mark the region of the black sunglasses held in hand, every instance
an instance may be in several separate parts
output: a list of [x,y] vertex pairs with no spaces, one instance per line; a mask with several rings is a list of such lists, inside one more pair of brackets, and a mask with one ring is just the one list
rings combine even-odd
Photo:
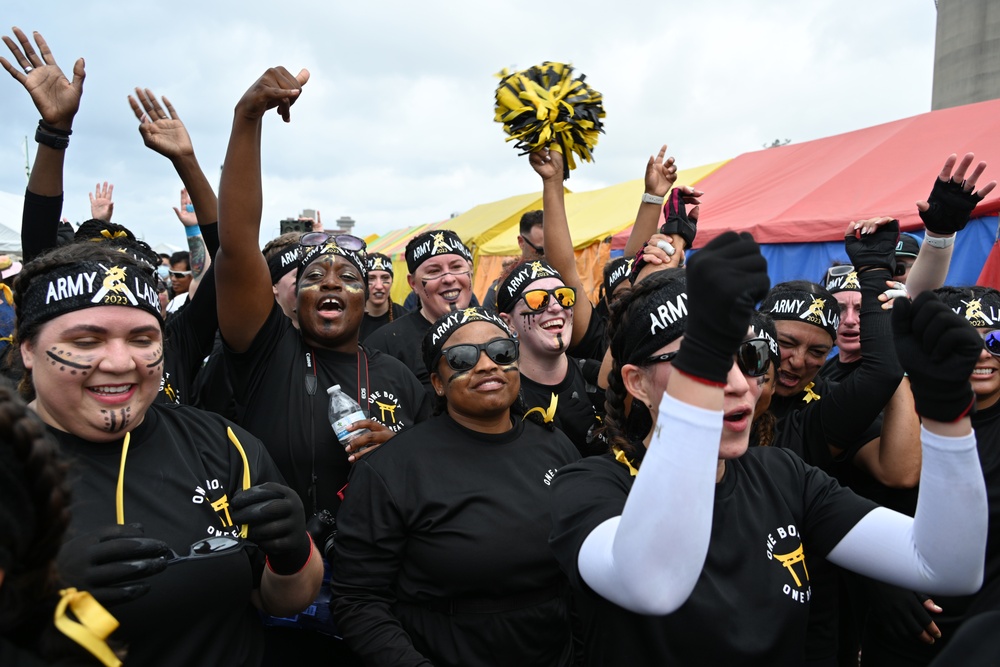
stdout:
[[567,309],[574,306],[576,298],[576,292],[575,288],[565,286],[549,289],[534,289],[525,291],[521,296],[529,310],[535,312],[539,312],[547,308],[550,302],[550,298],[555,298],[559,305]]
[[508,365],[517,361],[519,357],[519,350],[518,341],[508,338],[499,338],[486,343],[476,344],[460,344],[442,349],[442,355],[450,368],[456,372],[467,371],[475,367],[479,360],[481,352],[485,352],[492,361],[500,365]]
[[[757,338],[743,341],[735,354],[737,364],[741,371],[748,377],[762,377],[770,367],[769,343],[764,338]],[[672,362],[679,352],[673,351],[644,359],[643,365]]]
[[167,561],[167,565],[192,560],[216,557],[227,555],[243,549],[247,543],[243,540],[228,536],[217,536],[197,541],[191,545],[188,555],[183,556],[172,551]]

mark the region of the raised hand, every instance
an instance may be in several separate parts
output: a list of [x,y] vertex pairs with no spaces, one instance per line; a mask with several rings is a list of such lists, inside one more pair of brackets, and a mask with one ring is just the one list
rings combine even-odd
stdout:
[[644,179],[646,193],[656,196],[664,197],[676,181],[677,177],[677,171],[674,157],[664,158],[668,145],[663,145],[656,156],[651,156],[647,164]]
[[33,34],[38,49],[37,53],[25,34],[15,26],[12,32],[21,46],[8,36],[3,36],[3,40],[15,59],[17,67],[1,56],[0,63],[14,79],[24,86],[44,121],[60,130],[71,130],[73,119],[79,108],[85,74],[84,61],[82,57],[74,63],[72,81],[68,80],[57,64],[44,38],[36,30]]
[[978,180],[987,166],[986,162],[980,161],[969,176],[965,175],[975,158],[974,153],[969,152],[959,161],[956,153],[948,157],[933,186],[931,193],[925,201],[917,201],[916,205],[927,230],[935,234],[947,236],[964,229],[975,206],[997,186],[997,181],[991,181],[976,192],[975,188]]
[[308,70],[303,69],[294,77],[285,67],[270,68],[247,90],[236,106],[237,115],[242,115],[245,119],[255,121],[261,118],[270,109],[277,108],[278,113],[285,122],[290,122],[290,108],[298,98],[303,87],[310,77]]
[[533,168],[543,181],[557,178],[563,180],[563,156],[558,150],[545,148],[529,154],[529,162]]
[[196,213],[192,210],[188,210],[189,205],[193,208],[191,199],[186,188],[182,188],[180,195],[180,207],[174,207],[173,210],[182,224],[186,227],[194,227],[199,225]]
[[150,89],[141,89],[137,87],[135,90],[136,96],[128,95],[128,101],[140,124],[138,129],[146,146],[172,160],[194,154],[193,144],[183,123],[169,100],[164,95],[162,106]]
[[899,236],[899,222],[891,217],[879,217],[861,221],[848,223],[845,233],[845,249],[852,264],[857,271],[867,268],[886,268],[892,276],[896,266],[895,251]]
[[110,222],[113,214],[114,203],[112,199],[114,185],[107,182],[96,184],[94,193],[89,193],[91,212],[91,218],[101,220]]

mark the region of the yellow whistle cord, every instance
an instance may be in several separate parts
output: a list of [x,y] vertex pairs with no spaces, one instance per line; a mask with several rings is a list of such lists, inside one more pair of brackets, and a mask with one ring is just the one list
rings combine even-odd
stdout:
[[[245,491],[249,489],[251,485],[250,470],[248,460],[245,451],[231,427],[227,427],[227,435],[232,444],[236,447],[239,452],[243,462],[243,470],[242,489]],[[240,537],[246,540],[248,533],[248,524],[242,524],[240,532]]]
[[124,503],[123,499],[124,485],[124,474],[126,461],[130,440],[130,432],[127,432],[124,439],[122,449],[119,475],[116,487],[116,520],[118,525],[124,525]]
[[[88,592],[69,588],[60,591],[60,600],[56,607],[54,615],[54,624],[59,631],[86,650],[107,667],[119,667],[122,663],[107,644],[107,637],[119,627],[119,622]],[[68,608],[78,620],[73,620],[67,613]]]

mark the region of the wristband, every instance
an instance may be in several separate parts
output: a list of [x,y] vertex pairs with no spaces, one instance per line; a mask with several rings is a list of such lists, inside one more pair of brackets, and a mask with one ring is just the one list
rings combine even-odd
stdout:
[[947,248],[953,245],[957,236],[954,234],[944,237],[934,237],[929,235],[925,235],[924,242],[929,246],[941,249]]
[[48,123],[42,119],[39,120],[38,128],[47,133],[64,137],[68,137],[72,134],[72,130],[64,130],[56,127]]
[[35,140],[39,144],[44,145],[57,150],[63,150],[67,148],[69,143],[69,136],[51,134],[40,127],[36,129]]
[[191,226],[185,226],[185,232],[187,237],[194,237],[201,236],[201,231],[199,225],[195,225]]
[[648,193],[644,193],[641,198],[641,202],[645,204],[653,204],[658,206],[662,206],[665,200],[663,196],[652,195]]

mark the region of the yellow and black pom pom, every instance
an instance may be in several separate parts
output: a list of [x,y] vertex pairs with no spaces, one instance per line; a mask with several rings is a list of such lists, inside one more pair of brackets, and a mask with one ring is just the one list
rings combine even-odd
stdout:
[[573,69],[569,64],[544,62],[538,66],[512,73],[504,70],[498,74],[502,79],[496,91],[495,122],[502,122],[508,136],[507,141],[516,141],[515,147],[522,151],[521,155],[535,152],[554,144],[559,146],[564,158],[564,178],[568,178],[570,170],[576,168],[573,152],[586,161],[593,161],[592,152],[603,129],[602,120],[605,116],[601,94],[588,86],[583,75],[573,78]]

